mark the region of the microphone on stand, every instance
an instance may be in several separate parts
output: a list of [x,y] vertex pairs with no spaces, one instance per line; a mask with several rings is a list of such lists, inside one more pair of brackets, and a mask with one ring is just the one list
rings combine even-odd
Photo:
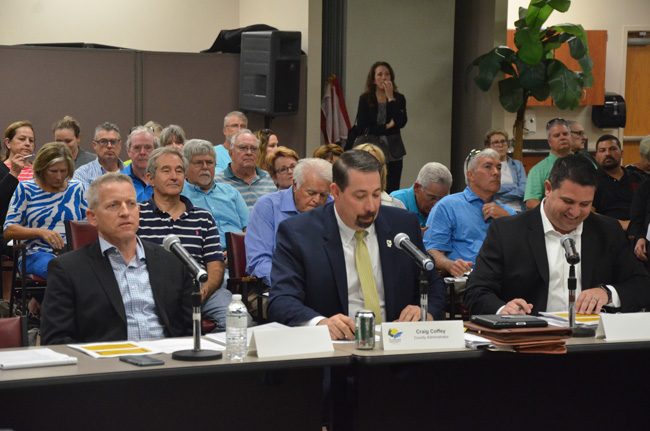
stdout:
[[165,237],[163,241],[163,247],[178,257],[189,270],[193,278],[194,289],[191,295],[192,303],[193,339],[193,349],[183,350],[177,351],[172,353],[172,358],[177,360],[188,361],[201,361],[221,359],[222,353],[218,351],[210,350],[201,350],[200,344],[201,328],[201,303],[200,284],[208,280],[208,274],[196,261],[182,245],[178,236],[171,234]]
[[569,319],[569,324],[572,330],[572,336],[577,337],[593,337],[595,334],[595,330],[582,326],[577,326],[575,322],[575,296],[577,281],[575,274],[575,265],[580,262],[580,256],[576,248],[575,241],[570,235],[564,235],[560,240],[565,252],[565,259],[570,266],[570,270],[568,279],[569,301],[568,307]]
[[[434,268],[434,264],[433,260],[419,249],[416,245],[412,243],[408,235],[404,233],[398,233],[394,238],[394,242],[397,248],[401,250],[414,260],[420,268],[426,271],[432,271]],[[427,285],[424,283],[420,283],[420,301],[421,321],[426,321],[426,318],[428,310],[428,300]]]

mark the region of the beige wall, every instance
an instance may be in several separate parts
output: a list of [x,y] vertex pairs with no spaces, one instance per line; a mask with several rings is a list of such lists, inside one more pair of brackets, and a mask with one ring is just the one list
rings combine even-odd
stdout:
[[346,83],[345,96],[352,122],[356,114],[359,95],[363,92],[366,77],[371,64],[378,60],[385,60],[394,67],[398,89],[405,95],[407,102],[408,123],[401,133],[408,153],[404,160],[404,170],[402,176],[402,186],[411,185],[422,165],[429,161],[438,161],[447,165],[450,161],[451,123],[451,108],[453,60],[454,2],[445,0],[412,0],[400,2],[388,0],[348,0],[347,21]]
[[[650,30],[650,3],[646,0],[623,0],[616,2],[609,0],[573,0],[569,10],[565,13],[553,12],[548,21],[549,25],[565,22],[580,24],[587,30],[607,30],[608,34],[605,87],[606,91],[625,95],[625,63],[627,30],[640,29]],[[555,108],[545,107],[530,108],[537,118],[537,133],[529,136],[535,138],[545,138],[544,126],[549,119],[559,116],[580,121],[585,127],[589,136],[590,146],[594,144],[599,135],[613,131],[596,128],[591,122],[591,107],[582,107],[574,111],[561,111]],[[527,7],[529,0],[508,0],[508,28],[514,28],[514,22],[518,17],[518,10],[520,6]],[[507,114],[504,123],[505,130],[511,130],[515,118],[513,114]],[[622,136],[623,130],[613,130],[614,134]]]

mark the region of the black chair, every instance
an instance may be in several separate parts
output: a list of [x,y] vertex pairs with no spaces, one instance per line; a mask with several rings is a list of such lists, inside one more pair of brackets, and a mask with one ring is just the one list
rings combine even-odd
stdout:
[[227,260],[228,264],[229,278],[227,282],[228,289],[234,294],[242,294],[242,300],[248,309],[254,320],[259,323],[264,323],[267,319],[267,315],[266,311],[267,301],[264,293],[268,291],[268,287],[259,279],[246,273],[246,262],[245,237],[244,233],[226,232],[226,238]]
[[48,282],[43,278],[36,275],[27,273],[26,266],[26,248],[25,244],[15,239],[13,247],[14,250],[11,294],[9,306],[11,310],[15,310],[15,315],[28,315],[27,303],[29,298],[36,297],[41,301]]

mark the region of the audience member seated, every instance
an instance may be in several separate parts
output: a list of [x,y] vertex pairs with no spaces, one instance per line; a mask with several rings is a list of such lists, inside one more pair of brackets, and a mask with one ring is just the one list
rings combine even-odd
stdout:
[[11,170],[21,167],[18,177],[18,181],[32,180],[33,176],[32,159],[35,148],[35,137],[32,124],[28,121],[18,121],[9,125],[4,131],[3,146],[6,152],[4,158],[4,165]]
[[[18,177],[26,162],[23,157],[15,157],[11,163],[12,167],[10,170],[4,163],[0,163],[0,230],[4,225],[5,219],[11,199],[19,183]],[[8,303],[10,299],[11,289],[11,273],[8,271],[2,273],[2,298],[5,302],[0,301],[0,317],[9,317],[9,310]],[[7,247],[3,234],[0,239],[0,256],[11,256],[11,249]]]
[[[231,185],[240,192],[250,211],[259,197],[278,190],[269,174],[265,171],[257,168],[256,163],[259,150],[259,144],[254,134],[249,129],[242,129],[232,137],[230,152],[231,161],[224,171],[215,175],[215,182],[226,183]],[[219,166],[219,153],[217,156],[217,163]]]
[[615,220],[590,212],[596,189],[596,173],[590,161],[577,154],[556,160],[545,186],[545,198],[537,208],[514,217],[505,218],[492,223],[478,257],[474,271],[470,274],[464,299],[472,314],[528,314],[532,312],[568,310],[567,281],[569,270],[561,240],[567,235],[573,238],[581,262],[576,265],[577,287],[576,313],[599,313],[604,306],[616,308],[623,312],[637,311],[650,305],[650,276],[634,257],[622,230]]
[[645,176],[621,167],[622,151],[619,139],[612,135],[602,135],[596,143],[596,153],[595,158],[600,168],[597,177],[597,185],[593,203],[593,207],[597,213],[617,219],[624,230],[627,230],[630,220],[630,209],[633,197],[641,183],[645,180]]
[[628,171],[638,173],[643,175],[647,178],[650,177],[650,135],[641,140],[639,147],[639,152],[640,158],[636,163],[630,164],[625,167]]
[[258,155],[257,166],[261,169],[268,171],[270,171],[270,167],[267,164],[268,159],[277,149],[279,145],[279,141],[277,135],[272,130],[267,128],[255,132],[255,134],[260,143],[260,154]]
[[268,173],[270,174],[273,181],[279,190],[290,188],[293,184],[293,173],[299,158],[298,154],[293,150],[284,146],[280,146],[272,153],[268,157],[266,165],[268,166]]
[[444,273],[459,277],[471,270],[490,224],[495,219],[515,214],[512,208],[498,204],[494,198],[500,188],[501,172],[501,163],[499,154],[495,150],[487,148],[481,151],[472,150],[465,161],[465,174],[468,185],[463,192],[452,194],[442,198],[430,212],[427,222],[427,229],[424,234],[424,244],[427,250],[435,260],[436,267]]
[[507,132],[497,130],[493,130],[486,134],[484,143],[486,148],[491,148],[499,154],[501,163],[501,187],[499,191],[495,196],[495,200],[502,205],[506,205],[512,208],[518,213],[526,209],[523,200],[526,184],[526,175],[522,162],[508,157],[508,148],[509,144]]
[[161,147],[165,147],[171,145],[178,150],[182,152],[183,151],[183,147],[187,139],[184,131],[181,127],[177,125],[171,124],[166,127],[161,131],[159,139],[160,145]]
[[243,232],[248,224],[249,211],[244,200],[239,192],[232,185],[214,182],[216,160],[213,147],[210,142],[198,139],[191,139],[186,142],[183,149],[184,156],[189,162],[182,194],[190,200],[194,206],[206,209],[210,211],[217,225],[219,233],[223,239],[227,232]]
[[344,151],[342,147],[337,144],[331,143],[329,144],[320,145],[313,153],[313,157],[318,158],[324,159],[332,164],[337,160]]
[[118,126],[112,123],[106,122],[96,126],[93,141],[93,148],[97,156],[96,159],[78,168],[74,173],[74,179],[82,183],[84,190],[88,188],[93,180],[102,175],[108,172],[118,172],[125,168],[119,157],[121,149],[121,138]]
[[223,281],[225,265],[219,235],[214,220],[208,211],[193,205],[190,200],[180,194],[184,185],[186,159],[177,149],[167,146],[156,150],[152,153],[147,166],[147,180],[152,184],[154,191],[152,198],[148,201],[140,204],[140,226],[137,234],[141,239],[162,245],[166,236],[172,234],[177,235],[183,246],[208,273],[208,280],[201,285],[202,312],[204,317],[217,322],[217,329],[225,330],[225,319],[228,305],[233,297],[226,288],[220,288]]
[[322,159],[308,158],[299,161],[295,169],[293,187],[263,196],[257,201],[251,212],[249,225],[245,238],[247,261],[247,272],[263,280],[267,287],[271,285],[270,277],[273,252],[275,247],[275,236],[281,222],[290,217],[313,209],[323,205],[327,202],[332,180],[332,165]]
[[65,144],[53,142],[44,145],[39,151],[34,162],[34,179],[20,182],[12,198],[4,225],[4,239],[9,240],[21,240],[25,242],[26,250],[26,272],[43,278],[47,278],[47,267],[50,260],[54,258],[54,253],[63,250],[65,246],[65,220],[84,220],[87,205],[83,195],[83,188],[79,182],[70,179],[75,167],[70,154]]
[[52,126],[55,141],[64,143],[68,148],[72,156],[75,165],[75,169],[96,159],[97,158],[96,154],[91,153],[80,148],[81,139],[80,138],[80,126],[77,120],[70,116],[63,116],[65,117],[58,121]]
[[136,197],[138,202],[144,202],[150,199],[154,190],[145,178],[149,158],[153,150],[158,147],[158,140],[154,135],[150,128],[142,126],[138,126],[133,128],[128,137],[126,143],[127,153],[130,157],[131,163],[121,171],[130,177],[136,190]]
[[[364,151],[347,151],[333,166],[333,182],[330,187],[334,202],[288,219],[280,224],[277,234],[271,274],[271,286],[268,313],[271,320],[290,325],[327,325],[332,339],[354,340],[354,315],[361,309],[373,310],[377,323],[392,321],[418,321],[420,317],[419,267],[411,258],[392,244],[395,234],[404,232],[423,251],[421,232],[416,216],[403,210],[380,205],[381,192],[380,165],[376,158]],[[435,271],[428,271],[428,317],[442,318],[444,314],[444,284]]]
[[363,151],[370,153],[379,161],[382,166],[381,173],[381,183],[382,187],[381,198],[381,204],[398,208],[405,209],[405,205],[399,200],[386,193],[386,181],[387,173],[386,160],[383,151],[376,145],[368,143],[364,143],[354,147],[354,150]]
[[59,344],[127,340],[140,340],[192,335],[192,315],[191,304],[192,280],[181,261],[158,245],[141,241],[136,235],[139,219],[135,190],[129,177],[120,173],[109,173],[95,180],[87,191],[89,208],[87,212],[89,222],[97,227],[99,240],[90,245],[62,255],[50,261],[48,283],[43,304],[41,331],[43,344]]
[[547,139],[550,149],[549,155],[532,167],[528,174],[524,197],[524,201],[527,209],[536,207],[544,196],[544,183],[547,178],[554,163],[558,158],[565,157],[571,153],[571,138],[570,129],[567,121],[560,118],[556,118],[549,121],[546,126]]
[[568,121],[570,129],[571,139],[571,153],[579,155],[584,157],[588,159],[592,164],[595,168],[599,168],[593,156],[589,153],[588,148],[588,139],[584,129],[583,125],[577,121]]
[[231,138],[242,129],[247,129],[248,125],[248,120],[245,114],[238,111],[232,111],[225,116],[223,125],[224,143],[214,147],[217,163],[216,172],[220,173],[226,169],[231,161],[231,156],[230,151],[232,143]]
[[437,162],[429,162],[421,168],[413,185],[409,188],[397,190],[391,193],[391,196],[403,202],[407,210],[417,215],[421,227],[425,229],[427,220],[431,210],[441,199],[449,194],[453,179],[451,174],[447,167]]
[[648,228],[650,224],[650,181],[646,180],[639,187],[634,195],[630,209],[630,222],[627,231],[628,237],[633,239],[634,245],[634,253],[639,260],[645,263],[646,268],[650,270],[650,260],[648,254]]

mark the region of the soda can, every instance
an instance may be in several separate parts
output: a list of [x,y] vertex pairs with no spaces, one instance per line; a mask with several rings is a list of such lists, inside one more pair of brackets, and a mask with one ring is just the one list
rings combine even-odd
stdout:
[[367,310],[359,310],[355,316],[355,320],[356,330],[355,334],[356,344],[356,348],[362,350],[370,350],[374,349],[375,343],[375,317],[374,312]]

